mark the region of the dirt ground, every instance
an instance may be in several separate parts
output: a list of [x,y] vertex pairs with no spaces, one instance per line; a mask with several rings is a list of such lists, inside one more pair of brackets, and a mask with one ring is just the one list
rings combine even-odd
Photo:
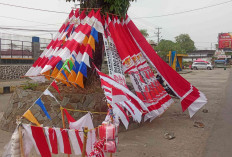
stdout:
[[[231,69],[223,70],[225,69],[215,69],[213,70],[197,70],[190,73],[183,74],[181,75],[204,93],[208,99],[208,103],[197,113],[196,113],[192,119],[189,118],[188,112],[183,113],[178,99],[174,99],[175,102],[161,117],[157,118],[151,122],[147,122],[143,124],[138,128],[125,131],[119,133],[119,143],[117,153],[112,156],[127,157],[125,156],[134,157],[203,157],[203,155],[208,138],[213,128],[216,116],[219,111],[225,96],[225,89]],[[11,134],[0,130],[0,156],[3,152],[3,148],[10,138]],[[0,113],[5,108],[10,95],[0,95]],[[175,138],[170,140],[164,138],[164,133],[170,132],[174,134]],[[194,127],[194,122],[200,122],[204,124],[204,128]],[[201,112],[203,109],[207,109],[208,113]],[[133,125],[128,127],[133,127]]]

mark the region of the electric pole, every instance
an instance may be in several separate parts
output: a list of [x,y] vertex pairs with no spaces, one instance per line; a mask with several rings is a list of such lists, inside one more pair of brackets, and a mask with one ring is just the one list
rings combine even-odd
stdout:
[[157,44],[159,44],[161,36],[160,37],[161,32],[159,31],[163,28],[157,27],[159,28],[155,28],[158,30],[157,33],[153,33],[156,34],[157,38]]

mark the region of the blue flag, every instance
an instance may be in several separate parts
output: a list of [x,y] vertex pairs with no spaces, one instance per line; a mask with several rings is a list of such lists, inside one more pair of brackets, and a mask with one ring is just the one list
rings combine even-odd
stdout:
[[79,71],[87,78],[87,67],[85,63],[83,62],[80,63]]
[[49,119],[51,120],[51,118],[46,109],[43,103],[40,98],[36,101],[36,105],[37,103],[41,108],[45,114],[48,118]]

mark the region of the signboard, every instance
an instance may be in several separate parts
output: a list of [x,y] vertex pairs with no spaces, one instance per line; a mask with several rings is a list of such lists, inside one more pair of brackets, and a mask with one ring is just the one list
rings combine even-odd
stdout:
[[230,33],[219,33],[218,38],[218,48],[221,49],[227,49],[232,50],[232,34]]

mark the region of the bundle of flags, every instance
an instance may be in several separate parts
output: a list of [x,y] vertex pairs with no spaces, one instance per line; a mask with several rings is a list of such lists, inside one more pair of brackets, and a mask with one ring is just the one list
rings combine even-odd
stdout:
[[86,17],[84,10],[79,16],[79,10],[77,9],[75,13],[72,11],[67,19],[60,29],[56,36],[47,47],[41,55],[25,75],[28,76],[35,80],[44,81],[45,76],[48,80],[51,77],[55,78],[58,81],[60,81],[68,86],[71,84],[76,87],[77,84],[84,89],[83,78],[86,77],[87,79],[87,67],[91,68],[89,59],[92,58],[95,48],[95,42],[98,42],[98,33],[103,33],[103,27],[100,13],[100,9],[95,13],[93,9]]
[[[140,32],[129,17],[120,20],[116,17],[102,17],[99,10],[96,12],[93,10],[89,12],[87,16],[85,10],[79,14],[78,8],[75,12],[71,11],[68,17],[55,37],[31,68],[25,75],[33,79],[43,81],[45,77],[48,79],[52,78],[69,86],[79,87],[84,88],[84,78],[87,78],[87,69],[92,67],[90,61],[96,49],[96,42],[99,42],[99,33],[102,34],[105,45],[105,50],[107,54],[110,71],[110,76],[104,74],[98,70],[97,71],[100,77],[103,89],[108,103],[112,108],[115,115],[120,118],[127,129],[130,115],[135,121],[140,122],[143,114],[145,120],[151,120],[163,114],[173,102],[171,98],[160,83],[157,80],[147,61],[150,62],[160,76],[165,80],[167,84],[180,99],[183,111],[188,109],[191,117],[208,101],[203,93],[193,86],[171,68],[159,57]],[[131,82],[135,91],[136,95],[129,90],[126,84],[126,80],[124,74],[128,74]],[[48,118],[50,118],[43,107],[41,99],[38,99],[36,103],[43,109]],[[50,95],[48,91],[46,95]]]

